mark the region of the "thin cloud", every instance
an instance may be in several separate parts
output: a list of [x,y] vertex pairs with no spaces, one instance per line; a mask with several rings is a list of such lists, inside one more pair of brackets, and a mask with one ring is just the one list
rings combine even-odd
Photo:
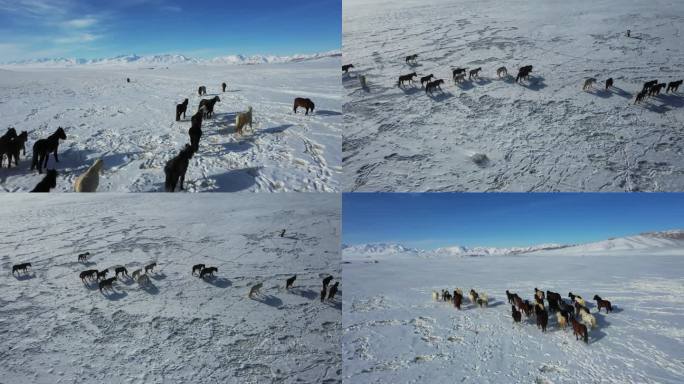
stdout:
[[69,28],[82,29],[91,27],[98,23],[97,19],[93,17],[88,17],[86,18],[82,18],[69,20],[62,23],[63,26]]
[[79,34],[81,35],[63,37],[55,39],[54,42],[58,44],[68,44],[85,43],[94,41],[100,38],[102,36],[94,35],[89,33]]

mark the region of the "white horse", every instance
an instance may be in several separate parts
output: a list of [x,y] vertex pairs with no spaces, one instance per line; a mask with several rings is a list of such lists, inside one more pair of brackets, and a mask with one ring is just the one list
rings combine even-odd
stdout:
[[588,328],[595,328],[597,325],[596,318],[592,315],[583,311],[580,312],[582,321]]
[[560,328],[564,330],[566,328],[567,324],[566,318],[562,315],[560,311],[556,312],[556,317]]
[[96,192],[99,185],[99,174],[101,171],[103,164],[102,159],[97,159],[90,168],[81,175],[77,177],[74,183],[74,188],[75,192]]

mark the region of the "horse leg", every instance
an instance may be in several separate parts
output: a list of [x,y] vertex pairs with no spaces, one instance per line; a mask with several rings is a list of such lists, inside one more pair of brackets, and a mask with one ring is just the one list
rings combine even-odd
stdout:
[[[54,153],[55,162],[59,163],[58,154],[58,150],[59,149],[55,148]],[[47,163],[46,166],[47,168]]]
[[183,185],[184,185],[185,173],[182,173],[180,177],[180,190],[184,190]]

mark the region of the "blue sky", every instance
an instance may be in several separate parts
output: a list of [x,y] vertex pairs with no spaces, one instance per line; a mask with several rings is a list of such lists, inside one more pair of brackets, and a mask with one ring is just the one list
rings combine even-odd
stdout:
[[684,228],[684,194],[629,193],[595,194],[488,193],[482,194],[473,193],[449,194],[444,193],[402,194],[384,193],[380,194],[348,193],[343,195],[343,209],[342,222],[343,242],[347,244],[359,244],[380,242],[397,243],[414,248],[429,249],[452,245],[505,247],[510,246],[523,246],[544,243],[559,243],[568,244],[589,242],[650,231]]
[[341,49],[341,0],[257,0],[235,1],[119,0],[110,1],[96,0],[0,0],[0,62],[47,57],[101,58],[134,53],[140,55],[174,53],[207,58],[231,54],[268,54],[285,55],[297,53],[310,53]]

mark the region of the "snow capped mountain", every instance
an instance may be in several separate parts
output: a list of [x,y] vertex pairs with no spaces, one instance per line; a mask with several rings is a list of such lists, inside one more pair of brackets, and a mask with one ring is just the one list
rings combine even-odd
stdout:
[[613,238],[597,242],[575,245],[549,244],[543,244],[525,247],[510,247],[506,248],[488,247],[475,247],[455,246],[439,248],[432,250],[423,250],[412,248],[408,248],[398,244],[389,244],[385,243],[354,245],[343,245],[343,255],[345,259],[365,259],[402,256],[441,257],[459,257],[526,254],[531,253],[579,255],[598,254],[610,253],[614,251],[628,251],[671,252],[684,253],[684,230],[671,230],[667,231],[643,233],[638,235],[618,238]]
[[126,65],[149,66],[164,66],[182,64],[228,64],[232,65],[251,64],[283,63],[304,61],[330,57],[337,57],[341,56],[341,51],[330,51],[319,53],[302,55],[298,54],[290,56],[260,55],[244,56],[246,55],[232,55],[206,59],[195,58],[179,54],[172,54],[141,56],[135,54],[118,56],[109,58],[91,59],[63,58],[47,58],[26,60],[9,62],[4,65],[11,66],[63,67],[83,65],[113,66]]

